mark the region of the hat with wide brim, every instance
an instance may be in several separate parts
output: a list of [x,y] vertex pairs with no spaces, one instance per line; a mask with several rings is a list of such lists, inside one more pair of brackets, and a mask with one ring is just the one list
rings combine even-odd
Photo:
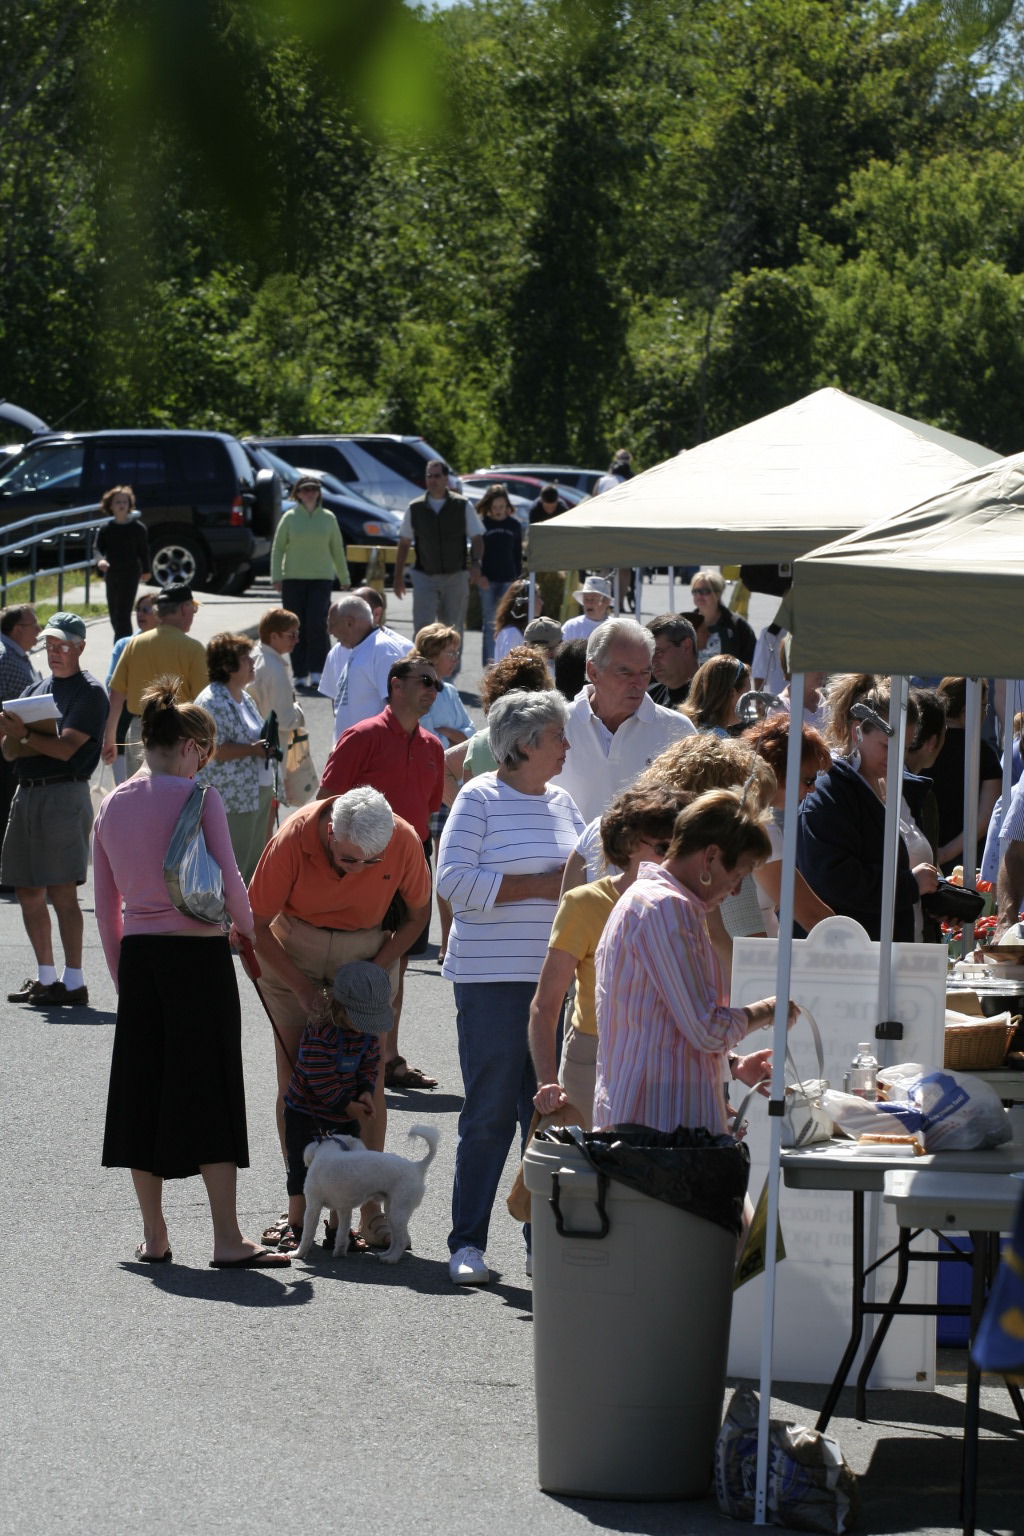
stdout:
[[611,584],[605,577],[588,576],[581,587],[574,591],[573,598],[579,603],[585,595],[594,595],[610,600],[612,596]]

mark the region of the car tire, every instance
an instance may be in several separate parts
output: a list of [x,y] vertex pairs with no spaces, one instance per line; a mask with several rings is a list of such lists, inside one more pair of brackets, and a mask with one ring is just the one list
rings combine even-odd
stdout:
[[178,583],[182,583],[201,589],[206,586],[209,572],[208,559],[202,545],[192,535],[171,531],[151,537],[151,573],[154,584],[163,587]]

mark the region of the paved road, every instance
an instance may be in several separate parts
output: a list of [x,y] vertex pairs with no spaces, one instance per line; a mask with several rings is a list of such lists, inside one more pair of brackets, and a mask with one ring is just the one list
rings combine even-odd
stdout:
[[[4,1466],[0,1532],[43,1536],[60,1528],[103,1536],[152,1525],[184,1532],[251,1532],[256,1522],[444,1536],[488,1530],[566,1536],[595,1527],[622,1532],[733,1532],[709,1500],[683,1505],[636,1505],[551,1498],[536,1489],[530,1289],[519,1229],[498,1209],[488,1250],[496,1281],[486,1290],[454,1289],[447,1280],[446,1245],[460,1083],[451,995],[430,952],[410,967],[402,1029],[406,1055],[441,1078],[435,1094],[389,1095],[391,1147],[416,1120],[439,1126],[443,1139],[424,1203],[413,1222],[414,1252],[393,1269],[357,1256],[338,1264],[322,1256],[278,1275],[211,1272],[208,1216],[198,1180],[169,1186],[167,1206],[175,1263],[164,1268],[141,1266],[131,1258],[141,1230],[127,1174],[98,1166],[115,999],[103,962],[86,889],[88,1009],[39,1012],[0,1001],[4,1056],[0,1111],[4,1151],[0,1175],[6,1229],[0,1259],[6,1325],[0,1427]],[[837,1418],[834,1429],[855,1470],[865,1473],[865,1532],[955,1530],[959,1393],[951,1380],[934,1397],[878,1395],[876,1427]],[[240,1176],[240,1209],[254,1235],[283,1207],[284,1182],[273,1122],[273,1056],[269,1026],[248,981],[240,974],[252,1167]],[[1020,1444],[985,1443],[982,1462],[984,1528],[1020,1529]],[[29,973],[31,957],[15,903],[0,897],[3,994]],[[196,633],[251,624],[267,599],[211,600]],[[822,1388],[794,1388],[780,1410],[811,1424]],[[310,710],[314,752],[321,765],[330,736],[328,704],[315,701]],[[985,1393],[984,1428],[1006,1432],[1004,1396]],[[88,659],[99,675],[103,638],[91,626]],[[601,1415],[601,1403],[579,1403],[580,1415]],[[399,604],[391,620],[408,630],[410,618]]]

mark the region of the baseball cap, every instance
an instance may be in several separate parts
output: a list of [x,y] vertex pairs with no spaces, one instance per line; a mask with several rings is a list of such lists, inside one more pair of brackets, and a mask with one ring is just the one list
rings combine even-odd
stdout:
[[76,614],[66,611],[57,611],[47,622],[40,635],[41,640],[51,636],[56,639],[67,641],[86,641],[86,626],[84,620]]
[[395,1025],[391,1006],[390,983],[388,973],[370,961],[354,961],[342,965],[336,970],[333,986],[333,997],[344,1007],[354,1030],[375,1035],[387,1034]]

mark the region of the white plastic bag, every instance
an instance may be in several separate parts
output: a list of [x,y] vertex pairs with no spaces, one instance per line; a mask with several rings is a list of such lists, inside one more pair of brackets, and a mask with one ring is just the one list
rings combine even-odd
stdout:
[[831,1090],[822,1097],[822,1108],[843,1130],[854,1136],[886,1132],[893,1134],[923,1134],[926,1151],[991,1149],[1013,1138],[1009,1119],[995,1090],[977,1076],[908,1062],[880,1070],[877,1080],[888,1088],[888,1101],[875,1103]]

